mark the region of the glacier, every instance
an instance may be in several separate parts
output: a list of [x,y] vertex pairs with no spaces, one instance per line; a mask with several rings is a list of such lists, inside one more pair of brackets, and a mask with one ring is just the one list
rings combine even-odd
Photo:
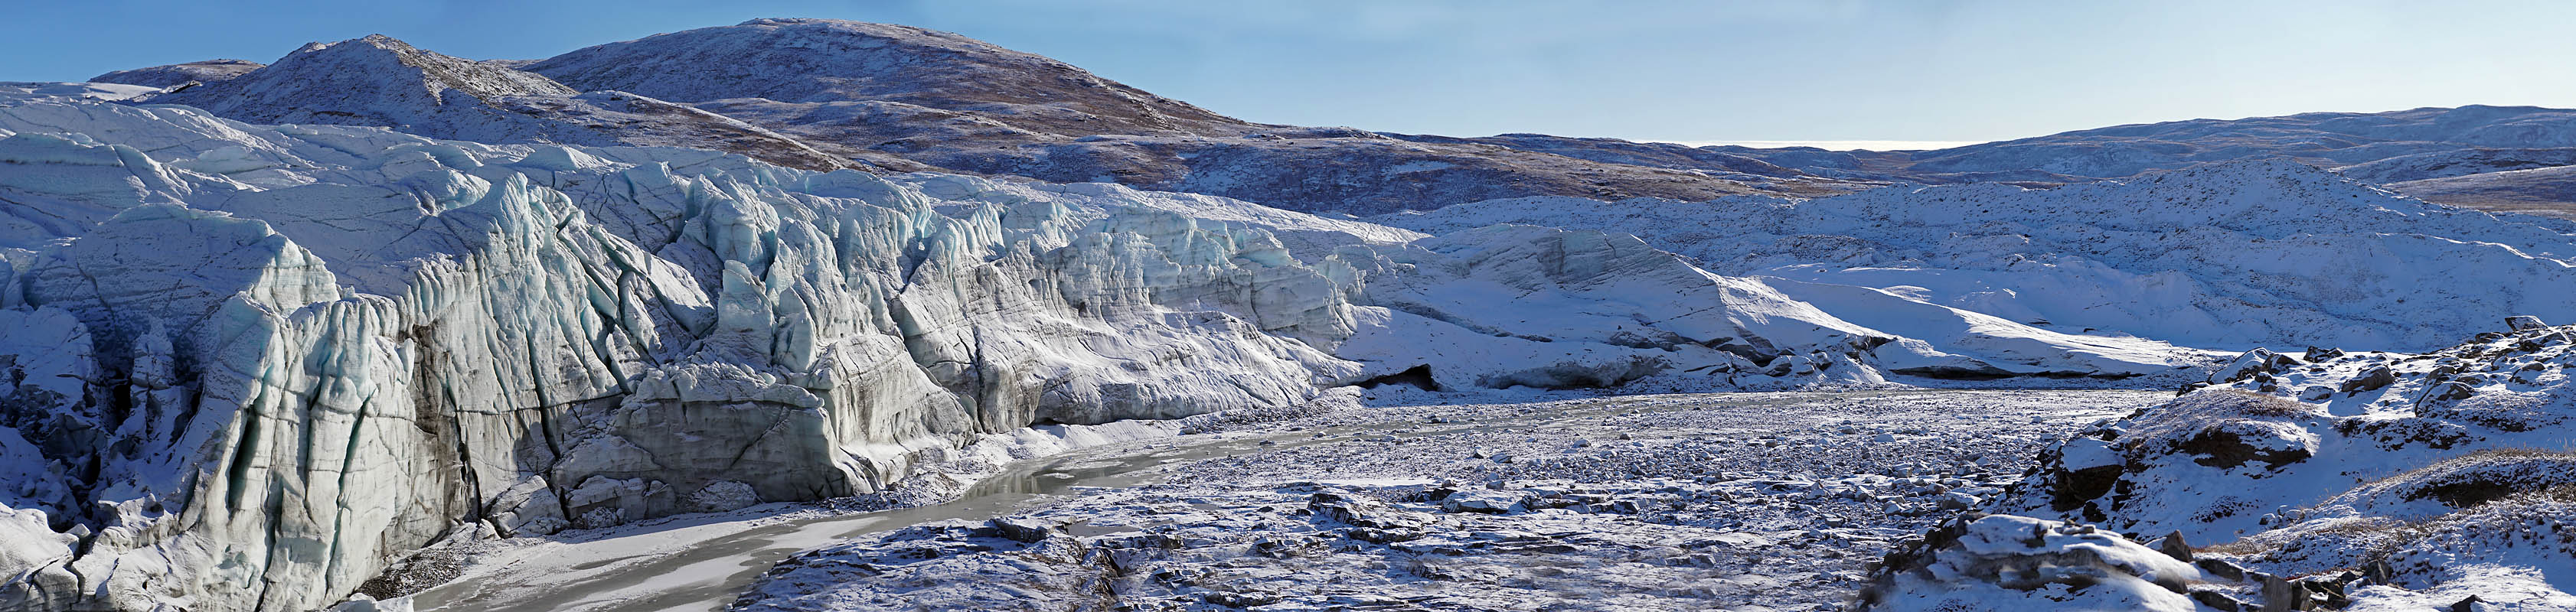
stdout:
[[2275,159],[2213,164],[2135,179],[2035,189],[1999,184],[1893,187],[1812,200],[1748,197],[1689,202],[1642,198],[1610,202],[1553,197],[1507,199],[1371,218],[1381,223],[1438,234],[1502,223],[1524,223],[1635,234],[1656,247],[1692,257],[1713,273],[1791,281],[1777,284],[1802,299],[1825,299],[1795,289],[1816,284],[1867,287],[1925,305],[1963,310],[2062,333],[2124,335],[2196,347],[2241,350],[2263,345],[2427,351],[2451,345],[2511,315],[2536,315],[2549,320],[2576,319],[2576,224],[2549,218],[2484,212],[2428,203],[2292,161]]
[[[1357,368],[1310,346],[1349,334],[1343,289],[1253,224],[1194,220],[1132,201],[1159,198],[1114,188],[1032,188],[948,175],[882,180],[863,174],[798,172],[720,154],[686,149],[506,147],[435,141],[375,129],[245,126],[188,109],[36,101],[0,108],[9,232],[9,458],[33,489],[13,492],[13,517],[77,536],[41,551],[12,551],[8,598],[38,608],[306,609],[329,604],[381,570],[385,561],[469,522],[517,535],[692,511],[700,493],[749,490],[761,500],[812,499],[870,491],[905,473],[912,454],[972,433],[1295,403]],[[1305,232],[1332,232],[1333,222],[1309,219]]]
[[[1927,365],[2121,377],[2192,365],[2185,355],[2112,351],[1998,320],[1919,340],[1849,322],[1759,281],[1719,275],[1625,234],[1505,225],[1439,237],[1199,195],[1147,192],[1114,185],[1012,183],[957,175],[798,170],[704,149],[440,141],[374,127],[240,124],[186,106],[108,104],[86,88],[25,88],[0,103],[1,362],[10,374],[0,447],[10,473],[6,602],[35,609],[309,609],[337,602],[408,551],[456,534],[532,535],[768,501],[821,499],[880,490],[970,438],[1042,424],[1092,424],[1299,405],[1325,389],[1423,369],[1442,387],[1607,387],[1648,381],[1717,389],[1883,382],[1891,369]],[[2023,344],[1990,350],[1974,340],[1999,337]]]

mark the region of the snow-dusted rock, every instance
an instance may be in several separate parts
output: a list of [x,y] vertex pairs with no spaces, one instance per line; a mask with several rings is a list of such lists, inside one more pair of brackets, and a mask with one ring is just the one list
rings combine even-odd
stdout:
[[2086,526],[2008,515],[1984,515],[1952,522],[1934,529],[1928,538],[1899,547],[1862,596],[1861,610],[1999,610],[2030,608],[2196,612],[2201,609],[2189,594],[2188,586],[2203,579],[2202,572],[2189,563],[2113,534]]
[[2368,579],[2339,582],[2329,590],[2364,610],[2451,605],[2472,596],[2507,609],[2550,609],[2576,600],[2563,586],[2575,555],[2562,524],[2576,479],[2567,476],[2576,459],[2564,450],[2576,405],[2567,374],[2576,333],[2528,322],[2509,332],[2485,332],[2454,348],[2422,355],[2310,352],[2312,364],[2246,376],[2225,388],[2196,391],[2120,420],[2103,422],[2042,453],[2040,466],[1988,510],[2093,523],[2131,534],[2175,533],[2232,563],[2273,576],[2321,576],[2359,567]]

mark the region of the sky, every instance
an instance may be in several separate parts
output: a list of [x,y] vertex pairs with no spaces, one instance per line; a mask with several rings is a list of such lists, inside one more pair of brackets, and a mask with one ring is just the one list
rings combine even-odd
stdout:
[[2576,80],[2564,65],[2576,50],[2576,1],[2265,1],[1625,0],[802,0],[412,0],[379,3],[296,0],[0,0],[0,81],[77,81],[111,70],[214,58],[271,61],[304,43],[383,33],[441,53],[477,59],[537,59],[589,45],[764,17],[827,17],[904,24],[949,31],[1061,60],[1143,89],[1253,121],[1465,136],[1515,132],[1685,142],[1848,143],[1957,143],[2006,139],[2127,123],[2478,104],[2576,107]]

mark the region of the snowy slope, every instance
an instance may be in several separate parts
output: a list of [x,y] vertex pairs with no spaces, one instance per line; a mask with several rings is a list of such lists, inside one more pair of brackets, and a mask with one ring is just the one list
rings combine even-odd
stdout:
[[1877,288],[1908,298],[2065,333],[2118,333],[2191,346],[2240,348],[2261,343],[2422,350],[2445,345],[2515,313],[2576,318],[2575,226],[2551,219],[2485,213],[2423,203],[2285,160],[2207,166],[2137,179],[2034,190],[1998,185],[1891,188],[1807,201],[1739,197],[1696,203],[1646,199],[1605,202],[1560,198],[1504,200],[1375,218],[1382,223],[1438,234],[1497,223],[1523,223],[1636,234],[1660,248],[1696,257],[1714,273]]

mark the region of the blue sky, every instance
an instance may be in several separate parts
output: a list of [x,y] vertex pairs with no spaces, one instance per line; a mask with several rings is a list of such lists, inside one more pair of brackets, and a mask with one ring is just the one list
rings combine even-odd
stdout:
[[270,61],[303,43],[385,33],[429,49],[470,58],[539,58],[593,44],[769,16],[828,17],[899,23],[951,31],[1063,60],[1138,87],[1250,120],[1471,136],[1515,131],[1680,141],[1988,141],[2123,123],[2473,104],[2576,106],[2576,82],[2564,64],[2576,54],[2576,2],[2285,2],[1681,1],[1137,0],[549,1],[421,0],[381,3],[300,1],[26,0],[0,7],[0,80],[79,80],[108,70],[220,57]]

